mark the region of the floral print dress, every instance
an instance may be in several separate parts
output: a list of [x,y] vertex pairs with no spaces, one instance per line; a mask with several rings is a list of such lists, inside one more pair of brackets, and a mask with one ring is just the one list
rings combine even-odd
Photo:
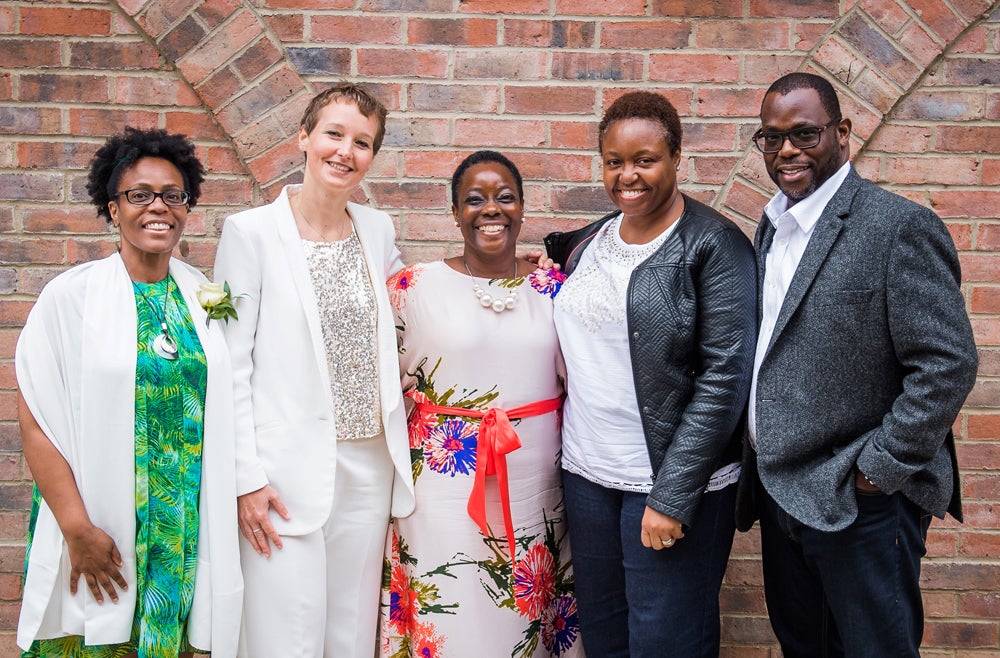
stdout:
[[[511,421],[522,445],[506,455],[510,511],[515,538],[509,543],[496,475],[486,476],[486,535],[467,511],[476,471],[480,419],[430,411],[418,404],[409,421],[409,436],[417,505],[412,516],[393,520],[385,555],[380,614],[380,655],[384,657],[551,656],[582,656],[561,484],[559,413],[555,411]],[[559,272],[538,270],[527,276],[477,283],[495,298],[504,299],[513,288],[518,292],[515,308],[498,313],[480,305],[474,293],[472,279],[439,261],[405,268],[388,280],[389,294],[396,318],[403,389],[413,402],[485,412],[492,408],[508,409],[561,396],[561,359],[552,319],[552,301],[565,277]]]

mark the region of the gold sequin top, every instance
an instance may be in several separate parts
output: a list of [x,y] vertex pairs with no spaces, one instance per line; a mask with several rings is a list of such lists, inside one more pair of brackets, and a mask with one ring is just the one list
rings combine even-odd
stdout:
[[378,372],[377,330],[377,304],[359,240],[353,231],[346,239],[334,242],[315,242],[303,239],[303,245],[319,309],[336,417],[338,441],[374,437],[382,431]]

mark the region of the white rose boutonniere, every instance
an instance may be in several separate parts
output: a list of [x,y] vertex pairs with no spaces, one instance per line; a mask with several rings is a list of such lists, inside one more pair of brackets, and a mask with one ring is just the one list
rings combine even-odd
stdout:
[[196,295],[201,307],[207,312],[206,327],[212,319],[222,319],[227,323],[230,318],[239,320],[234,302],[245,295],[232,295],[228,282],[219,283],[213,282],[207,282],[200,285]]

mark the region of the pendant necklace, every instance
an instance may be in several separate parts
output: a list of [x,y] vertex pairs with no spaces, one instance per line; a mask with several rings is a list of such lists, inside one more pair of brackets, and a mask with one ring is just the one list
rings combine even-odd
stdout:
[[[507,295],[504,299],[494,298],[481,287],[475,280],[467,263],[463,257],[462,261],[469,275],[473,282],[473,289],[475,296],[479,299],[479,303],[485,308],[490,308],[497,313],[513,309],[517,303],[518,294],[516,289],[509,289]],[[517,264],[516,258],[514,264],[514,272],[511,278],[516,278]]]
[[138,292],[143,298],[153,315],[155,319],[160,320],[161,333],[157,335],[153,342],[153,351],[160,357],[166,360],[176,360],[178,355],[178,349],[176,343],[169,334],[166,318],[167,306],[170,299],[170,284],[172,280],[168,278],[167,285],[167,289],[164,297],[162,319],[158,316],[155,308],[141,288],[137,288]]

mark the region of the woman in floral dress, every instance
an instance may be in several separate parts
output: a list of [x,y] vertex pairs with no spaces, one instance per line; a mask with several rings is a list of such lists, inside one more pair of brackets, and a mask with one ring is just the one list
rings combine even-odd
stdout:
[[464,254],[441,261],[415,265],[401,270],[388,281],[390,300],[396,314],[403,388],[410,408],[409,436],[417,503],[413,515],[393,520],[385,558],[380,624],[382,656],[581,656],[559,470],[560,355],[552,321],[552,302],[564,277],[555,270],[543,271],[514,255],[523,216],[522,180],[514,164],[497,152],[479,151],[461,163],[452,178],[453,213],[464,238]]

